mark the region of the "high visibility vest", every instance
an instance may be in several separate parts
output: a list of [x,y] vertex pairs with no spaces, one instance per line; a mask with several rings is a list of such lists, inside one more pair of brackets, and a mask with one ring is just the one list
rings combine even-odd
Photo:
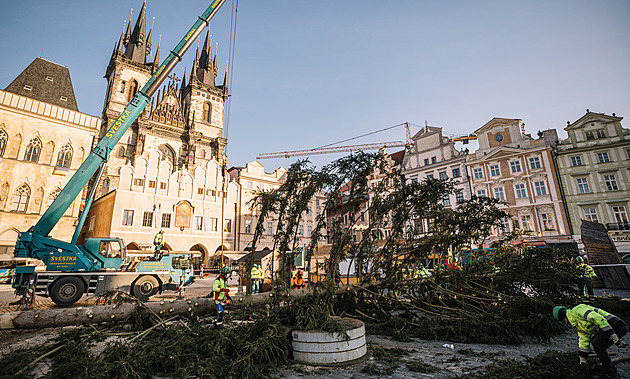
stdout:
[[154,245],[158,245],[162,244],[163,240],[163,234],[158,232],[155,236],[154,239]]
[[588,354],[592,336],[600,331],[607,335],[612,335],[614,332],[608,321],[617,317],[601,309],[584,304],[580,304],[573,308],[566,310],[566,315],[571,325],[575,326],[578,330],[578,334],[579,340],[578,344],[580,356],[584,356]]
[[217,301],[223,301],[225,298],[227,292],[228,292],[226,284],[226,279],[222,276],[220,275],[214,280],[213,285],[214,300]]

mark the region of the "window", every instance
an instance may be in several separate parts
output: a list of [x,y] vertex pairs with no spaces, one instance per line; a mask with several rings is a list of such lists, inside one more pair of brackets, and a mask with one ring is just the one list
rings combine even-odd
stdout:
[[312,226],[307,226],[307,237],[309,237],[309,239],[312,235]]
[[624,224],[628,223],[628,218],[625,206],[613,206],[612,209],[615,220],[618,224]]
[[30,186],[24,184],[18,188],[15,193],[11,210],[13,211],[25,213],[27,209],[30,196]]
[[521,229],[524,231],[533,231],[533,224],[531,215],[521,215]]
[[51,82],[54,80],[52,76],[47,75],[45,79],[48,81],[52,81]]
[[529,158],[530,168],[533,170],[542,168],[541,167],[540,158],[538,157],[531,157],[533,158]]
[[144,186],[144,179],[137,178],[134,180],[134,184],[138,186]]
[[607,191],[616,191],[619,189],[617,183],[615,175],[604,175],[604,179],[606,186]]
[[24,85],[24,87],[22,87],[26,90],[32,91],[30,90],[32,90],[32,86],[28,85]]
[[29,162],[33,162],[37,163],[41,152],[42,146],[41,141],[37,138],[33,138],[29,143],[26,149],[26,154],[25,152],[24,160]]
[[587,178],[577,178],[576,181],[578,188],[578,192],[582,194],[585,193],[590,193],[590,189],[588,183]]
[[215,196],[215,191],[213,190],[208,189],[207,191],[206,189],[206,195],[209,196]]
[[584,215],[584,219],[590,221],[594,222],[598,222],[598,218],[596,210],[596,208],[584,208],[583,211]]
[[630,159],[630,149],[626,149],[626,154],[628,159]]
[[204,216],[195,216],[195,230],[199,231],[203,231],[204,226],[203,217]]
[[424,164],[425,166],[430,164],[429,161],[429,159],[427,158],[425,159],[424,160]]
[[51,207],[50,206],[55,200],[61,191],[61,189],[57,188],[50,194],[47,205],[47,207]]
[[499,165],[491,165],[490,168],[491,176],[498,176],[502,175],[500,173]]
[[598,139],[605,138],[606,138],[605,131],[602,129],[596,131],[597,137]]
[[306,215],[310,216],[311,214],[312,216],[312,208],[309,204],[309,206],[307,206]]
[[493,189],[495,198],[501,201],[505,201],[505,197],[504,188],[502,187],[497,187]]
[[71,163],[72,157],[72,148],[70,144],[67,144],[59,151],[56,166],[60,167],[69,168]]
[[272,235],[273,233],[273,222],[267,222],[267,227],[266,234],[268,235]]
[[210,220],[209,231],[216,232],[218,231],[218,218],[214,217],[210,217]]
[[511,172],[514,173],[523,171],[521,169],[520,161],[512,161],[511,163],[510,161]]
[[546,185],[544,181],[540,181],[538,182],[534,182],[535,192],[536,190],[536,196],[543,196],[547,195]]
[[587,141],[588,140],[593,140],[595,139],[593,131],[586,131],[585,133]]
[[450,206],[450,199],[449,195],[444,195],[443,198],[443,205],[446,206]]
[[135,94],[136,93],[138,84],[136,80],[132,80],[129,84],[129,90],[127,96],[127,102],[130,102],[133,97]]
[[447,173],[444,171],[440,172],[439,171],[439,176],[440,180],[445,180],[449,177],[447,177]]
[[156,181],[152,180],[149,180],[148,185],[149,188],[155,188],[156,186]]
[[169,213],[163,213],[161,219],[161,228],[170,228],[171,226],[171,219],[172,215]]
[[203,104],[203,121],[210,123],[211,122],[212,110],[212,105],[208,102]]
[[252,233],[252,220],[245,220],[245,233],[249,234]]
[[455,193],[456,199],[456,203],[459,204],[463,203],[464,201],[464,196],[462,191],[459,191]]
[[434,177],[433,174],[428,174],[427,176],[427,180],[431,180],[435,178]]
[[431,158],[431,163],[433,164],[437,163],[437,159],[435,156]]
[[499,229],[500,233],[503,234],[508,233],[510,230],[509,223],[509,219],[507,218],[503,218],[505,219],[500,220]]
[[8,138],[7,134],[4,130],[0,130],[0,157],[2,157],[4,153],[5,148],[7,143]]
[[474,179],[482,179],[483,177],[483,173],[482,168],[475,168],[474,167],[473,172]]
[[571,160],[571,166],[579,166],[583,165],[582,161],[581,156],[575,156],[570,158]]
[[123,212],[122,225],[125,226],[133,226],[134,210],[124,209]]
[[455,178],[461,177],[461,175],[460,168],[455,168],[453,169],[452,170],[452,177]]
[[144,211],[143,214],[142,226],[145,227],[153,227],[153,212],[151,211]]
[[481,189],[483,190],[479,190],[475,191],[477,192],[477,197],[485,197],[487,196],[486,191],[485,189]]
[[304,227],[303,225],[299,225],[299,228],[298,235],[304,237]]
[[609,157],[607,152],[602,152],[604,153],[597,153],[597,156],[599,163],[605,163],[610,162]]
[[513,187],[515,187],[516,198],[523,198],[527,197],[526,189],[525,188],[525,184],[520,183],[522,184],[517,184]]
[[60,96],[60,100],[63,101],[67,101],[68,100],[66,96]]
[[542,224],[545,231],[549,231],[554,230],[554,226],[552,217],[551,213],[542,213],[541,216]]
[[119,147],[117,155],[118,158],[123,158],[125,155],[125,148],[121,146],[122,147]]
[[203,195],[204,193],[204,189],[200,187],[200,188],[197,189],[198,196],[199,195]]
[[166,182],[160,182],[160,188],[161,190],[165,190],[166,188]]
[[224,222],[224,232],[231,233],[232,231],[232,220],[230,219],[225,219]]

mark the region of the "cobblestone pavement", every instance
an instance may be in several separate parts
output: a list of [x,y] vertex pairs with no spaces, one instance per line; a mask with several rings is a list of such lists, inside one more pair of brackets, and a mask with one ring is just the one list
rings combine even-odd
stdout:
[[[446,341],[430,341],[415,339],[411,342],[397,342],[381,336],[367,335],[368,346],[377,346],[385,348],[398,348],[408,350],[409,354],[401,357],[401,362],[391,374],[379,376],[386,378],[446,378],[458,376],[478,370],[498,360],[511,359],[522,361],[527,357],[532,357],[550,350],[567,351],[575,352],[577,361],[577,337],[575,332],[568,329],[565,334],[554,337],[550,341],[541,343],[534,338],[526,338],[521,345],[494,345],[453,343]],[[369,363],[377,363],[368,357],[365,361],[351,366],[338,368],[295,365],[280,372],[280,376],[293,379],[302,378],[306,379],[313,378],[366,378],[371,376],[360,371]],[[430,374],[417,373],[410,370],[405,364],[419,361],[438,367],[440,371]],[[619,373],[626,379],[630,378],[630,362],[616,364]],[[623,356],[630,356],[630,348],[619,349],[613,347],[609,350],[612,358]],[[388,364],[378,363],[381,371],[387,368]],[[453,349],[444,347],[443,344],[454,344]]]

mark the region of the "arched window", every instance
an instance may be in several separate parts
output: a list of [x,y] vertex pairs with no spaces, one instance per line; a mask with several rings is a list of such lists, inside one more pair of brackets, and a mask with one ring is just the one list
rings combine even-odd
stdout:
[[204,103],[203,106],[203,121],[205,121],[209,123],[211,122],[212,114],[212,107],[210,103]]
[[123,158],[125,155],[125,149],[122,145],[121,147],[119,147],[117,155],[118,158]]
[[30,196],[30,189],[27,184],[23,184],[22,186],[17,189],[15,192],[11,211],[15,211],[25,213],[27,209]]
[[54,201],[57,197],[61,191],[61,189],[60,188],[56,188],[50,195],[48,199],[47,207],[51,207],[50,206]]
[[129,89],[127,97],[127,102],[131,101],[131,100],[137,91],[138,83],[136,80],[132,80],[129,84]]
[[30,162],[38,162],[42,147],[42,145],[41,141],[37,138],[33,138],[29,143],[26,149],[26,154],[25,152],[24,160]]
[[59,152],[56,166],[60,167],[69,168],[71,164],[72,156],[73,151],[71,146],[69,143],[62,147],[62,148]]
[[4,130],[0,130],[0,157],[2,157],[4,153],[5,148],[7,144],[8,137],[6,132]]

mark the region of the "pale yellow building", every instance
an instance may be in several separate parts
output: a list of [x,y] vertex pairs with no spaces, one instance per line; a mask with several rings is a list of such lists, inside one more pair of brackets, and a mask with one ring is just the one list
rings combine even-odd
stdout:
[[[68,68],[37,57],[6,89],[0,92],[0,255],[12,254],[18,233],[26,230],[36,223],[83,161],[86,154],[90,152],[100,125],[100,118],[79,112],[73,90]],[[51,233],[52,237],[67,241],[71,239],[80,210],[81,199],[79,195]]]

